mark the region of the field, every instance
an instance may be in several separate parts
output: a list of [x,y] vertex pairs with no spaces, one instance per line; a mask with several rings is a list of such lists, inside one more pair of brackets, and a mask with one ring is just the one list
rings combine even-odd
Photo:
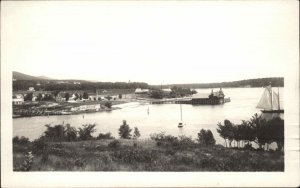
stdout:
[[14,143],[13,148],[13,162],[15,171],[284,171],[284,156],[283,152],[244,149],[240,148],[226,148],[219,145],[205,146],[194,143],[174,144],[160,144],[151,139],[141,140],[113,139],[105,139],[103,140],[97,140],[70,142],[61,142],[39,143],[34,145],[32,142],[24,143]]

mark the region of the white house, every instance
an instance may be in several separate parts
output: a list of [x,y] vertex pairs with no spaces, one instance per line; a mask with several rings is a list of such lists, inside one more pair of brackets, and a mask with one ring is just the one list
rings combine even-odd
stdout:
[[24,98],[13,98],[12,101],[14,105],[22,105],[24,102]]
[[76,103],[76,102],[74,98],[69,98],[68,103]]
[[84,111],[87,110],[87,105],[84,105],[80,106],[80,111]]
[[80,109],[80,107],[73,107],[72,106],[71,111],[76,112],[74,111],[79,111]]
[[163,93],[167,93],[168,94],[172,92],[173,91],[169,88],[167,89],[162,89]]
[[29,87],[28,91],[35,91],[34,87]]
[[149,93],[149,89],[145,89],[137,88],[135,91],[136,94],[144,94]]

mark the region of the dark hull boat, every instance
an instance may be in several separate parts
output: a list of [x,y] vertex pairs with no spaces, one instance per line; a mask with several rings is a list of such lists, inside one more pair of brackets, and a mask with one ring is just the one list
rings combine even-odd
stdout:
[[264,113],[284,113],[284,110],[282,109],[278,109],[280,110],[260,110]]

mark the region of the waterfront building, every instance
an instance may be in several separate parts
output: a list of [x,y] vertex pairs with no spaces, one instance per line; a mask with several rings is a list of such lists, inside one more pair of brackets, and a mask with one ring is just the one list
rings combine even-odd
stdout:
[[149,89],[144,89],[138,88],[135,90],[135,94],[145,94],[149,93]]
[[30,91],[34,92],[35,91],[34,87],[29,87],[28,91]]
[[17,95],[15,95],[12,100],[12,103],[15,105],[22,105],[24,103],[24,99],[23,95],[19,94]]
[[169,88],[165,89],[161,89],[161,91],[165,94],[169,94],[173,91]]

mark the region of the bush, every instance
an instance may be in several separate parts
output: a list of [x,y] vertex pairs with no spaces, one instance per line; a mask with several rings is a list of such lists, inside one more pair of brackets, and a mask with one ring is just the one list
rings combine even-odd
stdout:
[[43,137],[49,141],[55,142],[59,141],[63,141],[64,140],[64,136],[65,128],[63,125],[56,125],[53,127],[52,127],[49,125],[44,125],[48,128],[47,129],[44,133],[45,136]]
[[139,131],[137,127],[134,127],[134,132],[133,139],[137,139],[141,136]]
[[156,99],[162,99],[164,95],[162,91],[160,90],[153,90],[151,93],[150,97]]
[[159,152],[155,150],[144,149],[140,149],[137,148],[133,149],[127,149],[120,151],[116,151],[113,153],[113,157],[118,160],[124,163],[131,164],[142,163],[146,163],[150,164],[157,160],[159,155]]
[[115,140],[111,142],[108,144],[108,147],[115,149],[120,147],[121,145],[119,141],[117,140]]
[[193,146],[195,144],[191,137],[183,136],[179,136],[179,141],[180,145],[182,145],[186,147],[191,146]]
[[29,153],[24,154],[24,158],[23,162],[21,166],[13,170],[20,171],[29,171],[31,168],[33,163],[34,155],[33,157],[32,152],[27,152]]
[[123,120],[123,125],[120,126],[119,131],[120,138],[127,139],[131,139],[131,134],[132,128],[131,130],[129,126],[126,122],[126,120]]
[[80,130],[78,131],[79,135],[79,139],[82,140],[91,140],[93,138],[91,134],[97,130],[95,128],[96,124],[86,124],[81,126],[83,127],[78,129]]
[[105,102],[104,106],[108,107],[106,108],[111,108],[112,107],[112,103],[108,101],[106,102]]
[[267,122],[267,124],[269,127],[269,131],[270,137],[269,135],[270,141],[276,142],[277,146],[277,150],[280,151],[283,149],[284,143],[284,120],[281,120],[283,119],[276,117],[278,118],[274,118]]
[[76,141],[77,139],[77,132],[76,128],[70,126],[70,124],[67,124],[65,128],[65,132],[64,135],[65,139],[63,139],[70,142],[71,141]]
[[206,130],[202,129],[201,130],[198,134],[198,142],[202,145],[215,145],[215,141],[216,142],[211,131],[210,130]]
[[48,128],[47,129],[44,133],[44,139],[47,139],[45,140],[53,142],[64,141],[76,141],[77,139],[77,132],[76,128],[70,126],[70,124],[66,124],[68,125],[57,125],[53,126],[53,127],[49,125],[44,125]]
[[112,137],[110,131],[109,133],[103,134],[104,133],[99,133],[98,137],[97,135],[97,140],[106,139],[114,139],[113,135]]
[[49,153],[47,152],[48,150],[48,145],[44,136],[41,137],[33,142],[33,153],[38,155],[43,154]]
[[13,139],[13,144],[27,145],[29,143],[29,139],[23,136],[20,138],[17,136],[16,135]]
[[163,132],[159,133],[155,133],[150,135],[150,138],[153,140],[155,140],[157,145],[160,146],[177,146],[179,145],[179,141],[177,137],[170,135],[165,135],[165,133]]
[[253,148],[251,143],[247,143],[246,145],[245,143],[244,149],[253,150],[255,148]]

